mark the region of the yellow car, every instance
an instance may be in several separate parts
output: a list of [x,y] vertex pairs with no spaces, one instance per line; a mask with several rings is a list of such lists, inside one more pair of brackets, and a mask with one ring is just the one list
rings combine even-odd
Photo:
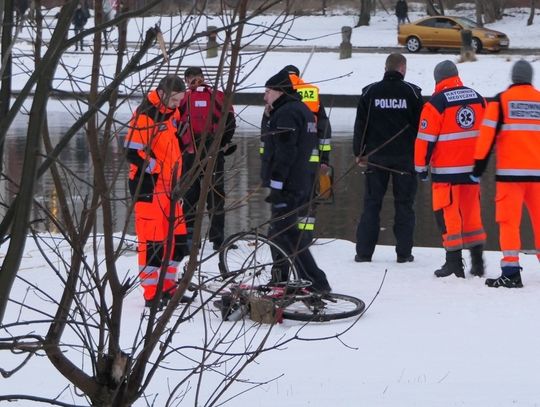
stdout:
[[509,47],[509,38],[504,33],[480,27],[472,20],[461,17],[439,16],[432,16],[423,18],[412,23],[399,25],[398,34],[398,43],[405,46],[409,52],[417,52],[424,47],[434,52],[440,48],[460,48],[462,44],[461,30],[470,30],[472,33],[472,47],[478,53],[483,50],[487,50],[496,52]]

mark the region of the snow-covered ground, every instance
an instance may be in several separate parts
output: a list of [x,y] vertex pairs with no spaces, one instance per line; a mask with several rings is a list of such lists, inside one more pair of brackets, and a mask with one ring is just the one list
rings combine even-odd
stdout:
[[[224,405],[245,407],[295,406],[400,406],[475,406],[536,406],[540,404],[540,377],[537,372],[540,364],[540,324],[534,322],[540,309],[540,266],[534,256],[522,255],[524,289],[487,289],[482,278],[436,279],[432,272],[444,261],[443,249],[414,248],[415,263],[396,264],[393,247],[378,246],[372,263],[354,263],[354,243],[346,241],[321,240],[313,251],[319,264],[327,273],[334,291],[358,296],[368,303],[382,287],[375,301],[365,314],[341,339],[316,342],[295,341],[278,350],[265,354],[245,372],[243,378],[261,382],[276,379],[238,396]],[[304,75],[307,80],[319,82],[323,93],[359,94],[365,85],[382,77],[385,54],[354,54],[350,60],[339,60],[337,53],[317,53],[316,49]],[[58,375],[45,358],[34,358],[21,372],[0,382],[0,394],[29,393],[45,397],[53,397],[62,392],[67,383]],[[458,65],[463,81],[487,96],[492,96],[509,85],[509,73],[513,62],[520,56],[479,55],[477,62]],[[304,44],[312,45],[340,44],[340,26],[355,24],[352,16],[339,15],[324,17],[301,17],[294,24],[292,33],[301,38],[319,37]],[[58,282],[32,241],[28,241],[20,275],[53,295],[58,292]],[[372,26],[354,29],[353,45],[395,45],[395,17],[379,12],[372,18]],[[511,15],[491,26],[508,34],[513,48],[536,46],[540,35],[540,25],[525,26],[526,12],[511,11]],[[275,327],[270,334],[270,344],[300,332],[300,337],[331,336],[347,329],[352,320],[333,323],[313,324],[306,327],[289,320]],[[258,87],[262,93],[265,80],[286,64],[294,63],[303,69],[309,58],[309,53],[271,53],[245,83],[249,88]],[[435,64],[444,59],[457,59],[456,55],[406,55],[409,61],[407,79],[421,86],[426,94],[431,93],[434,85],[432,71]],[[129,347],[137,330],[143,306],[141,292],[135,291],[126,299],[123,344]],[[159,370],[151,387],[152,394],[159,394],[155,405],[163,405],[170,388],[181,376],[173,370]],[[175,336],[175,345],[200,342],[203,321],[196,317]],[[13,293],[13,300],[25,299],[47,311],[47,303],[21,280],[17,280]],[[355,117],[352,108],[331,113],[332,127],[350,132]],[[117,268],[135,276],[137,268],[135,254],[128,254],[118,259]],[[65,58],[79,73],[91,65],[88,56],[73,53]],[[488,277],[499,276],[499,253],[489,251],[486,255]],[[30,314],[11,302],[5,322],[28,319]],[[63,392],[59,399],[67,403],[83,404],[72,389]],[[534,84],[539,84],[540,64],[534,56],[522,55],[535,66]],[[0,368],[13,366],[16,356],[3,354]],[[260,118],[260,107],[242,111],[248,121],[253,122],[249,116]],[[189,364],[187,360],[171,356],[171,366],[182,368]],[[111,69],[113,58],[104,57],[103,70]],[[209,389],[218,378],[209,374],[205,386]],[[195,405],[189,392],[183,405]],[[246,385],[238,384],[230,394],[244,390]],[[1,245],[0,258],[5,255],[8,245]],[[19,402],[12,405],[27,406],[29,402]],[[205,267],[216,267],[211,261]]]

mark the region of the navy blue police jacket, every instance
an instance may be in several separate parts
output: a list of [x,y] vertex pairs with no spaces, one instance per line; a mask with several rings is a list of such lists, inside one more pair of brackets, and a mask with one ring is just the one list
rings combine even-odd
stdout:
[[300,96],[296,92],[292,94],[283,93],[273,104],[268,121],[261,136],[264,146],[264,150],[261,156],[261,177],[263,186],[290,192],[301,191],[311,191],[314,178],[318,165],[318,148],[317,125],[314,115],[304,103],[300,100]]
[[355,156],[370,154],[368,161],[379,164],[412,172],[414,168],[414,147],[423,101],[420,87],[403,80],[403,75],[396,71],[389,71],[384,74],[383,80],[369,85],[364,88],[359,99],[354,129],[353,152]]

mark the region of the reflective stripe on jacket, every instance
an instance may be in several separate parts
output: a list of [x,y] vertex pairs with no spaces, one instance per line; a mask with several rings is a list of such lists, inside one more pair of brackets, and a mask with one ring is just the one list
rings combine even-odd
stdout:
[[511,86],[505,91],[499,94],[494,101],[489,103],[480,131],[480,136],[477,143],[474,157],[482,170],[486,167],[488,157],[492,148],[496,142],[496,180],[503,182],[540,182],[540,91],[529,84],[517,84]]
[[[155,89],[148,94],[146,99],[137,110],[129,125],[129,130],[124,143],[127,150],[128,161],[130,162],[130,182],[135,185],[140,177],[151,174],[159,177],[155,187],[162,191],[170,191],[174,171],[176,171],[176,178],[181,177],[182,157],[177,136],[177,110],[170,109],[163,105]],[[146,194],[153,191],[140,191]],[[145,183],[143,180],[143,188]]]
[[329,153],[332,149],[331,144],[331,126],[328,117],[320,99],[319,87],[310,83],[305,82],[304,80],[295,74],[291,73],[289,77],[294,88],[299,94],[303,103],[314,113],[317,124],[317,134],[319,141],[319,146],[320,162],[328,164],[329,160]]
[[423,107],[415,147],[415,168],[417,172],[425,172],[430,165],[433,182],[466,183],[471,183],[469,175],[472,171],[474,163],[473,156],[478,132],[485,109],[485,99],[474,90],[463,86],[458,76],[454,76],[438,83],[433,96]]

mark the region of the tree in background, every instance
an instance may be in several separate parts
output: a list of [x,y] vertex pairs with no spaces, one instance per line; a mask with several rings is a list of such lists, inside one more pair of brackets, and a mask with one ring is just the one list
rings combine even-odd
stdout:
[[531,25],[533,24],[534,16],[535,12],[536,0],[530,0],[530,12],[529,17],[527,21],[527,25]]
[[358,21],[356,25],[357,27],[362,26],[368,26],[370,21],[370,16],[373,9],[374,11],[374,4],[373,0],[361,0],[360,3],[360,11]]
[[436,3],[432,0],[425,0],[426,6],[426,13],[431,16],[440,15],[444,15],[444,6],[442,0],[437,0]]
[[487,24],[492,23],[498,20],[502,19],[504,8],[506,4],[505,0],[477,0],[476,3],[477,9],[480,5],[482,11],[484,23]]
[[[0,144],[4,142],[16,116],[21,115],[27,119],[24,154],[9,161],[11,168],[0,173],[0,244],[8,250],[0,262],[0,371],[5,384],[12,377],[21,375],[39,358],[52,366],[64,379],[65,388],[35,388],[29,385],[23,394],[0,394],[0,401],[26,400],[57,405],[127,406],[144,397],[148,405],[178,405],[189,397],[195,405],[220,405],[223,397],[232,397],[259,385],[243,372],[262,353],[278,348],[291,339],[284,337],[275,343],[266,343],[273,325],[263,327],[239,321],[233,324],[216,319],[212,305],[216,293],[201,294],[193,305],[179,304],[190,283],[203,291],[199,282],[207,261],[201,251],[204,212],[197,214],[194,227],[193,245],[176,293],[163,311],[154,304],[148,309],[132,312],[126,303],[127,295],[138,288],[136,261],[131,270],[117,267],[117,259],[131,252],[135,243],[129,236],[133,205],[127,194],[125,171],[127,166],[121,147],[129,120],[119,120],[117,112],[121,104],[140,97],[157,84],[164,73],[183,74],[182,62],[188,53],[203,53],[199,43],[211,35],[205,26],[210,14],[193,10],[160,18],[172,20],[174,26],[165,33],[155,25],[142,33],[143,15],[162,2],[155,0],[135,9],[123,7],[115,17],[108,19],[99,1],[94,2],[94,25],[88,24],[81,33],[70,37],[70,22],[78,0],[69,0],[62,6],[57,18],[40,9],[36,14],[40,22],[33,27],[34,55],[13,51],[13,56],[26,82],[0,119]],[[247,68],[241,64],[240,53],[252,37],[270,37],[268,48],[255,52],[246,50],[246,58],[258,68],[268,50],[287,37],[294,17],[284,13],[274,16],[272,26],[249,24],[253,18],[276,6],[278,1],[268,1],[248,11],[248,0],[241,0],[217,17],[212,15],[212,21],[221,24],[210,32],[219,36],[221,53],[217,61],[215,84],[224,89],[223,112],[228,111],[240,81],[236,73]],[[196,164],[197,171],[180,179],[173,198],[180,200],[192,181],[202,175],[200,202],[204,202],[211,188],[212,170],[227,116],[222,113],[215,139],[205,160]],[[48,290],[27,279],[20,271],[27,239],[33,239],[43,266],[39,271],[56,283]],[[47,116],[47,103],[57,99],[70,106],[63,114],[70,127],[56,139],[51,138]],[[82,175],[64,160],[61,153],[76,141],[88,166]],[[82,64],[74,66],[68,50],[85,37],[93,38],[91,53]],[[116,64],[106,64],[102,43],[104,30],[117,27],[118,34],[111,46],[115,48]],[[53,181],[51,196],[41,200],[37,195],[38,187],[45,174]],[[59,100],[58,83],[68,84],[72,101]],[[166,394],[155,394],[165,388],[161,382],[157,391],[153,381],[161,373],[167,377]],[[139,321],[135,332],[127,332],[125,318]],[[3,22],[12,20],[14,9],[5,6]],[[13,25],[3,25],[3,38],[11,39]],[[115,212],[112,202],[122,202],[126,210],[121,213]],[[129,29],[135,30],[137,41],[127,41]],[[198,320],[196,335],[190,325],[193,318]],[[127,25],[131,18],[140,18],[139,24]],[[3,84],[0,93],[12,93]],[[23,288],[14,293],[14,283]],[[195,51],[189,46],[198,43]]]

